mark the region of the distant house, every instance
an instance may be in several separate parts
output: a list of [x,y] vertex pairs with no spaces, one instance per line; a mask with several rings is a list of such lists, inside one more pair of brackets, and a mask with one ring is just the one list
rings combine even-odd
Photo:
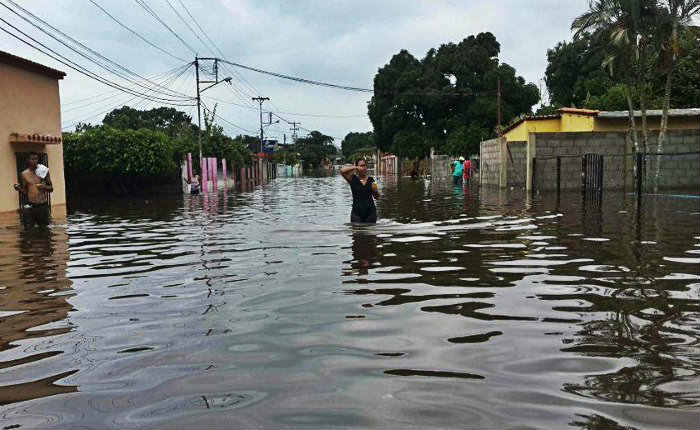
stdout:
[[4,218],[15,216],[20,206],[19,194],[12,185],[19,182],[19,174],[25,167],[25,161],[29,152],[35,151],[41,154],[41,163],[48,166],[54,190],[50,198],[54,217],[64,215],[66,201],[63,160],[59,88],[58,80],[65,78],[65,73],[0,50],[0,214]]
[[[591,132],[625,132],[629,126],[629,116],[628,111],[605,111],[571,108],[560,108],[557,114],[525,117],[518,120],[504,129],[503,135],[508,142],[527,142],[529,133]],[[669,109],[668,130],[700,130],[700,108],[690,108],[688,109]],[[659,132],[662,110],[647,110],[648,130]],[[641,111],[635,111],[635,115],[637,126],[641,134]]]

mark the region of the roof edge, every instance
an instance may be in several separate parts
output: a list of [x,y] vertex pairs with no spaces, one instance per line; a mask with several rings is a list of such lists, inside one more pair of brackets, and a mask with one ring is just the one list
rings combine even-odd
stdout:
[[36,73],[59,80],[64,78],[67,74],[65,72],[55,69],[49,67],[21,57],[0,50],[0,64],[5,64],[19,68],[27,71]]

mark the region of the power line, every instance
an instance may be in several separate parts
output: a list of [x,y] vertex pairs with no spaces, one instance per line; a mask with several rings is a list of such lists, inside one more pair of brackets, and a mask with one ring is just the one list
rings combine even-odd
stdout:
[[[62,126],[62,130],[65,130],[75,126],[77,124],[112,111],[119,106],[125,106],[129,104],[134,100],[138,98],[137,95],[126,100],[120,101],[119,103],[112,105],[106,110],[83,117],[79,121],[71,120],[70,124],[66,126]],[[175,83],[187,70],[192,64],[188,64],[186,68],[173,76],[169,76],[170,72],[162,79],[164,84],[166,81]],[[133,106],[134,109],[142,104],[146,100],[142,99]],[[120,95],[118,93],[114,95]],[[93,106],[95,104],[90,104]]]
[[371,89],[341,85],[301,78],[279,73],[275,72],[272,72],[238,63],[223,59],[220,59],[221,62],[237,67],[280,78],[313,85],[335,88],[352,91],[372,93],[374,91]]
[[[62,107],[67,106],[86,101],[107,96],[111,96],[113,94],[119,94],[120,91],[109,91],[101,93],[95,94],[88,97],[72,100],[65,102],[61,103]],[[169,75],[172,73],[175,73],[183,67],[188,68],[193,64],[189,63],[185,65],[180,65],[173,68],[164,72],[157,74],[151,76],[150,79],[154,79]],[[61,110],[64,112],[66,110]]]
[[44,44],[33,38],[2,18],[0,20],[13,29],[44,48],[44,50],[25,40],[16,34],[4,28],[0,27],[0,29],[9,35],[66,66],[97,81],[116,89],[134,95],[153,101],[159,102],[175,106],[189,106],[192,104],[176,103],[172,102],[172,99],[165,99],[158,97],[147,95],[136,90],[124,86],[100,76],[53,50]]
[[159,17],[157,13],[150,8],[143,0],[134,0],[137,4],[143,8],[148,13],[161,24],[182,43],[186,47],[194,54],[197,54],[195,50],[186,42],[169,26]]
[[104,7],[97,3],[93,0],[88,0],[98,8],[110,18],[122,27],[136,36],[151,46],[172,57],[180,61],[188,61],[171,53],[153,43],[148,40],[143,36],[124,24],[107,11]]
[[178,1],[182,7],[205,37],[208,40],[218,53],[220,55],[224,58],[224,55],[218,47],[211,39],[198,23],[198,22],[190,12],[189,10],[185,5],[182,0],[178,0]]
[[[28,18],[20,14],[2,2],[0,2],[2,6],[34,27],[82,57],[117,76],[142,88],[150,90],[150,87],[125,76],[111,67],[109,67],[84,53],[76,49],[63,40],[55,36]],[[19,5],[12,0],[7,1],[30,17],[48,27],[74,44],[84,49],[90,53],[114,65],[127,73],[158,87],[159,85],[130,70],[118,63],[106,57],[56,28],[50,24]],[[184,98],[181,96],[164,87],[165,91],[154,91],[170,97]],[[172,98],[167,100],[174,101]]]
[[203,101],[202,104],[206,110],[212,113],[217,118],[221,120],[227,124],[238,129],[251,133],[255,133],[255,131],[247,129],[232,122],[222,117],[214,111],[208,108],[208,107]]
[[209,49],[209,48],[199,35],[193,29],[173,6],[169,0],[165,0],[168,5],[173,11],[177,16],[185,25],[195,36],[202,44],[205,48],[205,49]]

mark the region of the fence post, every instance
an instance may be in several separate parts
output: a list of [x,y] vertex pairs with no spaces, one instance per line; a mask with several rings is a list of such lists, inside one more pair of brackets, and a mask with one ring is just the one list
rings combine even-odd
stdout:
[[556,187],[557,195],[561,194],[560,193],[561,179],[561,156],[557,156],[556,159]]
[[604,186],[604,157],[603,155],[599,155],[598,178],[598,185],[599,187],[597,191],[598,195],[597,196],[599,201],[602,201],[602,197]]
[[636,192],[638,201],[641,198],[642,190],[643,164],[643,160],[644,156],[643,153],[636,153]]
[[534,169],[535,165],[536,149],[536,137],[534,133],[528,133],[528,137],[526,151],[526,191],[532,191],[534,188],[534,180],[535,176]]
[[500,157],[499,174],[499,184],[500,188],[507,188],[507,169],[508,171],[507,158],[508,160],[507,153],[508,150],[507,145],[507,141],[505,137],[500,137],[499,140]]
[[584,196],[586,192],[587,178],[587,164],[588,154],[584,154],[581,159],[582,163],[581,171],[582,183],[581,191]]

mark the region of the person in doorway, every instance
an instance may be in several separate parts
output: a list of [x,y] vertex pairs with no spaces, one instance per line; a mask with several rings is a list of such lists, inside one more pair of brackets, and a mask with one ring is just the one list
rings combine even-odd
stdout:
[[349,184],[352,192],[353,200],[351,215],[351,222],[356,223],[376,223],[377,219],[376,207],[374,199],[379,197],[378,187],[373,177],[368,176],[367,163],[362,157],[356,161],[356,164],[343,167],[340,172]]
[[53,190],[49,170],[44,166],[39,164],[40,155],[36,152],[31,152],[27,161],[27,167],[20,175],[21,183],[13,185],[15,189],[26,197],[26,204],[21,208],[22,212],[22,219],[26,229],[32,229],[35,225],[46,226],[50,223],[49,195]]
[[453,183],[455,186],[460,185],[462,185],[463,177],[463,170],[464,157],[459,157],[459,160],[458,160],[454,162],[453,175]]

